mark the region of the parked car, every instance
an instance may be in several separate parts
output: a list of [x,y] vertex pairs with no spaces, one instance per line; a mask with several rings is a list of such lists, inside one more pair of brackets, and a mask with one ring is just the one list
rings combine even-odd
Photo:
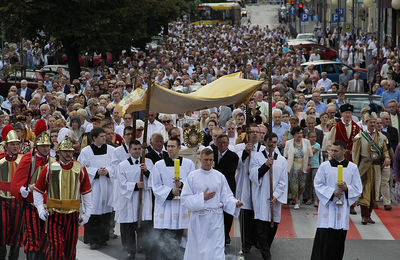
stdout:
[[335,60],[337,57],[337,51],[325,46],[321,44],[310,41],[296,40],[292,40],[294,41],[288,41],[288,45],[296,49],[305,49],[308,55],[312,49],[318,49],[320,52],[321,58],[324,60]]
[[366,81],[367,77],[367,70],[365,69],[357,68],[353,68],[347,65],[340,62],[328,60],[318,60],[320,61],[306,62],[302,64],[301,65],[304,71],[309,65],[313,64],[315,69],[318,71],[320,78],[322,72],[326,72],[327,74],[327,78],[328,78],[334,82],[339,82],[339,76],[342,72],[343,67],[347,67],[349,72],[353,74],[357,71],[360,75],[360,79]]
[[26,70],[25,76],[21,76],[21,72],[17,71],[16,73],[12,73],[0,79],[0,93],[3,97],[7,97],[10,87],[14,85],[18,87],[19,88],[21,84],[21,80],[23,80],[24,79],[28,81],[28,87],[34,89],[38,88],[37,87],[37,81],[39,80],[43,80],[43,75],[41,71]]
[[316,41],[315,37],[313,33],[299,33],[298,35],[297,33],[296,40],[303,40],[315,42]]
[[[378,114],[382,111],[381,102],[380,103],[381,97],[382,96],[377,95],[373,95],[357,93],[346,93],[345,95],[345,99],[346,103],[350,103],[354,106],[354,110],[353,115],[361,119],[361,114],[360,112],[362,108],[367,107],[371,104],[373,104],[376,108],[377,115]],[[323,103],[327,104],[337,99],[337,94],[333,93],[324,93],[326,94],[321,94],[321,98]],[[311,93],[310,95],[306,95],[306,101],[310,101],[312,97]]]
[[[42,67],[40,71],[46,74],[48,74],[47,73],[52,75],[57,74],[57,69],[60,68],[61,68],[61,73],[69,78],[70,78],[69,68],[68,65],[46,65]],[[81,71],[90,72],[90,69],[86,67],[81,67]]]

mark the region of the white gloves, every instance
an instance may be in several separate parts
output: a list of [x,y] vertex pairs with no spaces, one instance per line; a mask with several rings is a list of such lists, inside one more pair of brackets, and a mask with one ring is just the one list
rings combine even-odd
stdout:
[[29,194],[29,189],[28,189],[24,186],[23,185],[20,189],[21,196],[24,198],[27,198]]
[[79,218],[79,225],[81,226],[87,223],[90,217],[90,215],[86,214],[81,214]]
[[84,213],[81,214],[79,220],[79,225],[81,226],[87,223],[90,217],[93,207],[92,200],[92,196],[91,192],[81,196],[82,202],[82,209]]
[[48,214],[46,210],[44,208],[42,204],[42,207],[37,208],[38,212],[38,214],[41,220],[46,221]]
[[33,192],[34,204],[38,211],[39,217],[44,221],[46,221],[48,213],[47,212],[44,208],[43,201],[43,195],[35,190],[33,190]]

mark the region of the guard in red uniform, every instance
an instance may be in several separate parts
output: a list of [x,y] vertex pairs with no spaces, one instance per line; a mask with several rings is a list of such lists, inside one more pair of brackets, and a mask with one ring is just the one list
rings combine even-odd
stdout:
[[[78,227],[88,222],[92,210],[91,187],[90,181],[85,167],[79,162],[72,159],[74,151],[73,144],[71,138],[67,136],[58,146],[58,161],[51,157],[48,165],[43,168],[35,185],[33,193],[34,199],[34,203],[38,211],[39,217],[46,222],[47,227],[46,242],[46,259],[50,260],[54,259],[61,260],[74,260],[76,256],[76,246],[78,238]],[[44,193],[47,193],[47,212],[44,206]],[[82,214],[79,215],[80,206],[81,199],[83,207]]]
[[16,168],[22,157],[18,152],[21,142],[12,126],[8,125],[3,128],[1,134],[4,144],[5,152],[0,154],[0,231],[0,259],[6,259],[7,252],[6,245],[10,246],[8,258],[10,260],[17,260],[19,255],[19,249],[22,245],[22,233],[20,229],[22,218],[22,204],[15,197],[11,195],[11,181],[15,174]]
[[354,108],[352,104],[345,104],[340,107],[341,119],[336,125],[332,127],[328,136],[327,145],[328,148],[337,140],[343,141],[346,145],[345,156],[348,161],[352,161],[352,152],[351,152],[353,144],[353,140],[356,135],[361,131],[361,128],[352,120],[352,116]]
[[35,143],[35,151],[27,153],[23,156],[18,166],[11,184],[11,192],[19,201],[24,202],[24,218],[24,248],[27,256],[27,260],[35,260],[42,259],[43,255],[44,241],[44,221],[40,220],[38,213],[33,203],[33,198],[32,189],[38,178],[41,169],[48,163],[51,143],[50,141],[50,137],[46,132],[47,127],[45,122],[43,119],[39,119],[34,130],[36,136]]
[[[352,162],[352,155],[353,141],[356,135],[362,130],[352,119],[353,112],[354,108],[352,104],[345,104],[340,107],[341,119],[330,131],[328,135],[327,145],[328,149],[335,141],[339,140],[344,142],[346,146],[345,153],[345,157],[347,160]],[[356,204],[352,204],[350,208],[350,214],[356,215],[357,214],[354,208]]]

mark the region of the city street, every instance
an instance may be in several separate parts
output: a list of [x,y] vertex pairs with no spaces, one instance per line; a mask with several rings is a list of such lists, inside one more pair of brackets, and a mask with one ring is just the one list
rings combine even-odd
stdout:
[[[400,208],[396,205],[392,211],[384,211],[382,205],[379,210],[375,210],[371,217],[376,221],[377,224],[362,226],[359,208],[356,208],[359,214],[351,217],[350,228],[347,234],[346,249],[344,259],[374,260],[376,259],[395,260],[399,259],[398,254],[398,248],[400,244],[400,228],[398,224],[400,220]],[[293,206],[289,207],[285,206],[282,211],[282,221],[278,228],[277,235],[272,247],[272,259],[280,260],[283,259],[293,260],[302,259],[310,259],[314,235],[315,234],[317,219],[317,210],[312,206],[303,206],[298,210],[293,210]],[[119,239],[109,241],[109,246],[99,250],[89,250],[88,246],[82,243],[83,236],[81,237],[77,247],[77,255],[78,259],[95,259],[99,260],[116,259],[121,259],[124,255],[121,249],[121,243]],[[240,249],[240,239],[238,222],[236,219],[232,232],[233,237],[231,245],[227,246],[227,260],[236,258]],[[251,252],[247,254],[245,259],[255,260],[261,258],[257,249],[252,248]],[[138,254],[136,259],[145,259],[142,254]],[[119,234],[118,228],[115,233]]]
[[[350,215],[350,227],[347,233],[346,245],[344,257],[343,259],[350,260],[374,260],[378,259],[391,260],[396,260],[400,259],[399,253],[400,243],[400,206],[395,202],[393,192],[394,194],[393,188],[391,188],[392,206],[394,207],[389,211],[383,209],[383,201],[379,202],[379,208],[372,211],[371,218],[377,223],[364,225],[361,224],[361,216],[360,207],[356,207],[357,215]],[[314,238],[317,226],[318,209],[312,205],[308,205],[300,204],[300,209],[295,210],[292,205],[284,205],[282,208],[281,221],[279,225],[278,230],[271,248],[272,259],[277,260],[295,260],[310,259]],[[89,245],[83,243],[84,226],[79,227],[79,238],[76,249],[77,253],[77,259],[82,260],[90,259],[95,260],[123,259],[126,257],[127,253],[122,250],[121,239],[120,224],[116,224],[114,233],[118,235],[118,238],[108,241],[108,245],[96,250],[90,250]],[[278,18],[278,12],[281,6],[279,5],[251,4],[247,4],[246,9],[248,14],[247,18],[242,18],[242,23],[250,22],[250,24],[262,27],[268,26],[272,28],[279,25]],[[226,259],[236,260],[239,259],[239,252],[241,251],[240,230],[238,219],[235,219],[231,232],[232,241],[226,248]],[[253,247],[249,253],[245,255],[245,260],[262,259],[258,249]],[[303,32],[312,32],[314,23],[310,22],[303,28]],[[145,255],[141,252],[138,252],[135,259],[145,259]],[[22,247],[20,251],[19,259],[24,259],[26,258]],[[164,119],[163,123],[171,123],[172,119]],[[99,177],[100,170],[94,171],[96,175],[95,179]],[[142,176],[144,172],[150,174],[150,171],[142,169]],[[132,131],[139,131],[136,127],[136,123],[134,123],[135,127],[135,130],[129,129]],[[149,79],[149,93],[151,89],[151,82]],[[124,132],[130,130],[123,130],[123,134],[128,136],[130,135]],[[94,116],[93,122],[97,122],[97,117]],[[79,118],[80,114],[77,112],[75,117]],[[279,103],[278,101],[273,101],[276,102],[276,107],[278,107]],[[135,203],[135,200],[130,200],[129,203]],[[265,74],[271,79],[271,74]],[[115,82],[115,87],[121,80]],[[247,112],[248,112],[250,106],[246,106]],[[317,161],[319,160],[319,155],[316,155]],[[147,126],[148,125],[142,126],[141,130]],[[108,175],[107,170],[103,175]],[[238,24],[241,16],[238,16]],[[90,104],[90,99],[86,102],[86,103]],[[119,94],[113,92],[112,95],[114,98],[114,94]],[[231,176],[236,177],[232,175],[236,172],[234,170]],[[239,56],[243,54],[238,51]],[[311,87],[312,82],[309,78],[310,84]],[[124,120],[129,120],[129,116],[128,118],[124,118]],[[151,210],[151,206],[149,206],[149,213]],[[108,73],[107,70],[101,73]],[[202,38],[207,40],[207,36]],[[228,46],[230,41],[226,41]],[[358,86],[356,82],[353,86]],[[136,120],[136,113],[135,116],[133,120]],[[61,86],[56,85],[60,88],[61,93]],[[39,101],[42,99],[39,95]],[[149,110],[149,104],[146,109]],[[135,149],[140,151],[140,146],[139,148]],[[226,53],[231,54],[228,50]],[[80,110],[87,111],[84,109],[78,109]],[[298,19],[297,21],[297,29],[298,27]],[[243,63],[245,67],[247,63]],[[234,64],[232,68],[236,68]],[[73,89],[77,90],[77,86]],[[125,115],[129,115],[127,111]],[[252,124],[250,128],[254,128]],[[98,137],[94,135],[94,139]],[[143,181],[143,177],[139,180]],[[136,183],[136,191],[138,187]],[[393,187],[391,183],[389,187]],[[93,106],[98,105],[93,103]],[[80,122],[78,127],[81,127]],[[203,259],[206,260],[213,260],[211,259]],[[275,39],[273,39],[274,43],[275,45]],[[150,73],[149,77],[153,75]],[[221,136],[215,135],[219,138]],[[139,160],[135,162],[138,164]],[[130,161],[132,166],[134,164]],[[151,194],[149,197],[151,201]],[[218,124],[214,121],[215,125]],[[343,162],[341,159],[340,164]],[[126,77],[124,73],[123,77]],[[98,78],[104,78],[102,76]],[[272,90],[272,87],[268,88]],[[298,120],[297,116],[295,120]],[[145,120],[147,123],[147,117]],[[346,124],[347,127],[350,124]],[[132,146],[137,144],[131,144]],[[338,183],[342,183],[340,180]],[[181,187],[180,185],[175,187]],[[313,113],[316,114],[315,110]],[[322,136],[322,129],[321,131],[320,130]],[[179,166],[179,159],[178,162],[178,166]],[[115,103],[118,104],[119,101]],[[88,115],[86,111],[86,116]],[[137,165],[138,168],[140,165]],[[243,113],[242,116],[244,118]],[[329,131],[329,127],[327,131]],[[132,136],[132,132],[130,136]],[[106,153],[107,149],[105,149]],[[94,154],[93,156],[98,154]],[[313,168],[319,167],[317,166]],[[259,178],[261,178],[259,174]]]

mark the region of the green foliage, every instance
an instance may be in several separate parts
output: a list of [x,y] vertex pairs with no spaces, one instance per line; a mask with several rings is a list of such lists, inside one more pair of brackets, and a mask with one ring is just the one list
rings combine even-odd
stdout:
[[6,39],[10,41],[18,41],[22,37],[33,39],[45,36],[54,38],[60,41],[67,40],[71,42],[82,51],[94,51],[98,52],[120,50],[148,39],[161,31],[162,26],[175,19],[184,11],[189,10],[193,4],[193,0],[74,0],[0,0],[0,15],[4,24]]

